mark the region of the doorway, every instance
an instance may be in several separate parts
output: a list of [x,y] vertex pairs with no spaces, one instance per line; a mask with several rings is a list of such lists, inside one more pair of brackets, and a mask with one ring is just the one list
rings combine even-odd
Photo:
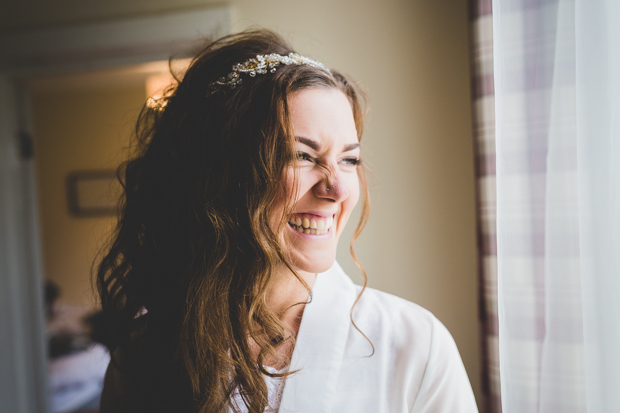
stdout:
[[[0,49],[4,58],[0,61],[0,334],[0,396],[2,410],[20,412],[51,412],[48,396],[49,382],[46,358],[47,342],[44,332],[45,320],[43,298],[44,265],[48,258],[39,219],[37,196],[39,185],[35,165],[37,154],[32,157],[32,140],[28,138],[33,135],[32,104],[53,105],[51,96],[31,95],[23,85],[36,88],[30,81],[64,73],[83,73],[95,70],[126,68],[130,65],[192,55],[205,41],[229,33],[231,25],[231,11],[228,5],[174,13],[26,32],[0,34]],[[80,304],[91,302],[84,287],[88,282],[81,281],[83,286],[72,292],[64,292],[72,300],[81,293]],[[62,198],[67,189],[59,189],[58,182],[55,193]],[[91,239],[95,239],[97,230],[91,229]],[[66,179],[61,179],[60,187],[66,186]],[[39,85],[41,94],[45,87]]]
[[[42,255],[45,298],[49,389],[52,412],[97,412],[105,373],[109,359],[103,335],[99,330],[99,310],[92,280],[98,256],[103,253],[116,225],[118,200],[121,192],[115,171],[122,162],[129,158],[134,124],[144,103],[174,82],[166,60],[116,69],[101,70],[62,75],[32,77],[26,82],[31,111]],[[175,61],[175,72],[180,73],[189,61]]]

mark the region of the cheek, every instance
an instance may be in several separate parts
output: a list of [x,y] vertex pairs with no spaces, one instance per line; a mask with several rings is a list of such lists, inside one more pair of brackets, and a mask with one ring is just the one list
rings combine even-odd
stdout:
[[314,184],[313,177],[302,171],[297,171],[297,177],[293,166],[286,170],[280,183],[280,188],[277,196],[272,205],[270,215],[270,223],[274,231],[283,216],[287,207],[294,208],[297,203],[307,192],[311,191]]
[[314,196],[314,188],[323,178],[320,172],[314,171],[307,171],[302,169],[297,171],[297,187],[295,188],[293,183],[295,178],[292,174],[289,179],[290,184],[289,189],[293,199],[293,206],[302,199]]
[[278,226],[278,225],[283,217],[288,201],[287,197],[290,197],[294,190],[294,173],[288,170],[283,176],[280,182],[278,193],[271,206],[269,215],[270,225],[275,232]]

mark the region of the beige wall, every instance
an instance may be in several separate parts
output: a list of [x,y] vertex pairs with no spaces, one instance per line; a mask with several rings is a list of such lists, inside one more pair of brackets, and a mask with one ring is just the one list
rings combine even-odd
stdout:
[[85,305],[93,302],[90,278],[93,259],[115,223],[112,218],[77,218],[70,215],[67,202],[66,176],[72,171],[116,168],[121,160],[122,148],[127,146],[135,118],[145,98],[144,83],[135,86],[113,87],[92,87],[64,90],[56,88],[48,90],[33,89],[32,98],[38,190],[41,219],[45,276],[59,285],[62,290],[61,298],[68,303]]
[[[369,275],[370,285],[421,304],[436,314],[453,334],[461,353],[477,397],[480,393],[476,288],[475,201],[472,130],[470,117],[467,6],[467,0],[318,0],[314,1],[280,0],[230,0],[234,13],[233,27],[236,31],[254,25],[275,29],[286,37],[299,51],[353,76],[363,83],[370,97],[371,111],[363,144],[367,164],[371,169],[372,213],[370,223],[358,243],[358,253]],[[148,13],[215,3],[207,0],[111,0],[104,2],[97,0],[7,0],[0,9],[0,29],[50,25]],[[338,259],[353,276],[357,273],[343,246]],[[24,14],[26,4],[35,6],[35,10]],[[82,229],[93,238],[96,230]],[[78,257],[87,253],[75,251]]]

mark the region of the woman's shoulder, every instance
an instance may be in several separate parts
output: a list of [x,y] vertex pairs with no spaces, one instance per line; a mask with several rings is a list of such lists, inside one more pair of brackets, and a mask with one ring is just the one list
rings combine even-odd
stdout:
[[421,345],[429,345],[433,336],[438,334],[440,339],[452,339],[448,331],[432,312],[415,303],[392,294],[368,287],[362,292],[362,287],[353,283],[351,279],[336,262],[331,269],[322,290],[330,289],[334,300],[347,300],[350,304],[346,306],[347,312],[352,309],[351,317],[363,333],[383,340],[389,338],[396,346],[400,340],[404,346],[410,346],[414,343]]
[[[353,314],[353,319],[362,331],[372,342],[379,359],[387,357],[395,362],[389,375],[405,372],[409,400],[413,402],[413,412],[434,411],[477,412],[477,408],[470,384],[455,342],[446,327],[431,312],[419,305],[394,295],[371,288],[367,288],[362,295]],[[362,340],[355,340],[362,346]]]
[[[367,324],[372,324],[374,329],[387,330],[406,339],[415,337],[417,341],[424,339],[430,340],[435,330],[445,330],[445,333],[449,334],[443,325],[432,312],[417,304],[392,294],[372,288],[366,288],[360,298],[354,310],[353,315],[365,319]],[[361,287],[357,287],[358,293],[361,292]]]
[[[324,317],[330,317],[330,326],[336,314],[336,308],[345,313],[349,325],[340,376],[355,382],[360,391],[355,394],[364,403],[357,411],[424,412],[430,411],[471,412],[477,411],[472,391],[455,342],[445,326],[431,312],[417,304],[397,296],[368,287],[362,292],[362,287],[355,285],[345,273],[336,267],[337,272],[331,272],[319,290],[319,294],[329,291],[330,299],[326,304],[331,311],[323,311]],[[342,406],[347,406],[352,402],[348,396],[342,398]],[[380,387],[383,392],[375,392]],[[346,394],[350,396],[350,388]]]

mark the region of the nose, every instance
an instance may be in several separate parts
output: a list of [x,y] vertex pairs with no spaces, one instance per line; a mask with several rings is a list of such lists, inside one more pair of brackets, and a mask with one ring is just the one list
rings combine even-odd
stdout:
[[336,202],[341,202],[349,196],[349,192],[347,187],[343,181],[339,169],[330,165],[325,167],[322,179],[314,186],[314,192],[317,197],[327,199]]

